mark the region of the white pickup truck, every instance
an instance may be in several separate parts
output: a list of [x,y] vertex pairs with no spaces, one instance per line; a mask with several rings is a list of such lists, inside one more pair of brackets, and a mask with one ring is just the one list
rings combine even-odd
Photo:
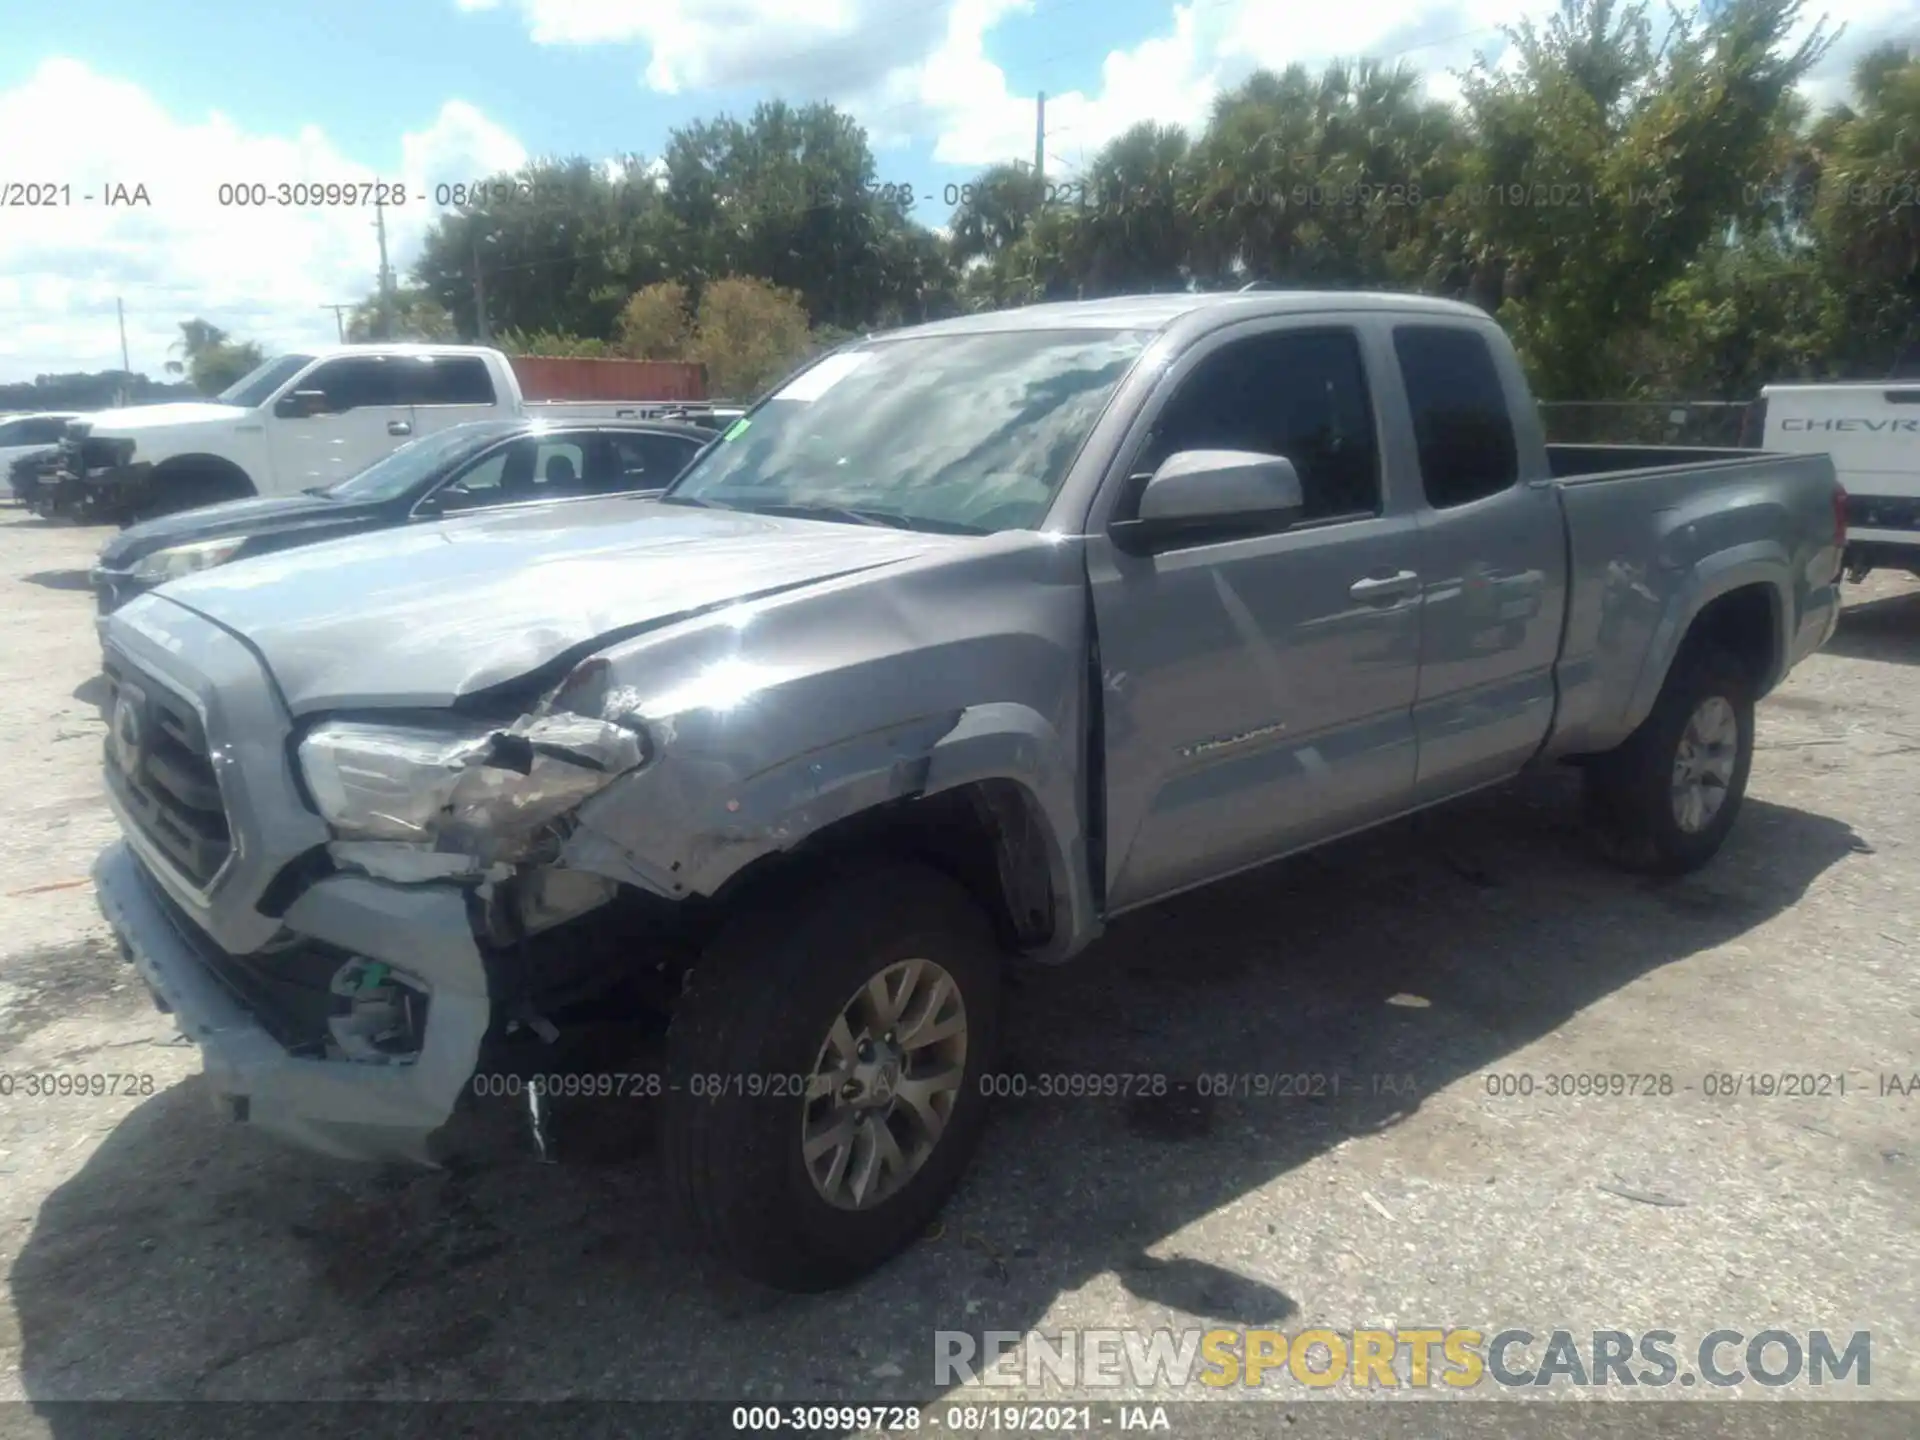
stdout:
[[1773,452],[1829,454],[1847,497],[1846,574],[1857,583],[1875,568],[1897,568],[1920,575],[1920,384],[1910,380],[1767,385],[1761,392],[1762,448]]
[[293,495],[347,478],[412,439],[471,421],[526,416],[568,421],[637,417],[646,406],[632,401],[526,402],[509,358],[496,349],[455,345],[370,344],[337,346],[271,358],[211,401],[161,404],[99,412],[68,424],[59,476],[39,505],[46,513],[126,520],[143,519],[233,498]]

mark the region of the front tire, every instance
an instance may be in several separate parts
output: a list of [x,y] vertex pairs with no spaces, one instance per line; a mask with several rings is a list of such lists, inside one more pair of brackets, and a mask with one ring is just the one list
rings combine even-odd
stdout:
[[1585,778],[1587,811],[1596,836],[1607,856],[1622,867],[1672,877],[1699,869],[1717,853],[1738,816],[1749,777],[1754,745],[1754,688],[1747,669],[1725,651],[1691,647],[1677,659],[1649,716],[1624,744],[1588,765]]
[[669,1075],[661,1139],[673,1194],[687,1226],[707,1250],[751,1278],[779,1289],[807,1294],[837,1288],[884,1263],[921,1234],[959,1182],[987,1113],[983,1081],[997,1042],[1001,960],[988,919],[956,882],[924,865],[880,863],[838,877],[784,903],[758,907],[727,927],[696,965],[668,1033]]

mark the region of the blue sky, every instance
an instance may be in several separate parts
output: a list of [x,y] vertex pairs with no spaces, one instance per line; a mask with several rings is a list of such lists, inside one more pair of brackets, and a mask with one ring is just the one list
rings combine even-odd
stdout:
[[[158,375],[179,321],[197,313],[274,349],[329,340],[335,324],[322,305],[361,298],[373,287],[377,257],[368,214],[336,211],[237,213],[214,203],[220,180],[405,179],[416,191],[545,155],[657,154],[673,127],[775,97],[838,102],[869,126],[881,178],[933,198],[915,216],[933,226],[948,218],[940,192],[997,160],[1031,156],[1035,92],[1048,92],[1049,171],[1066,174],[1113,135],[1141,119],[1197,125],[1214,95],[1258,66],[1395,55],[1422,69],[1436,95],[1455,92],[1449,73],[1500,45],[1499,25],[1544,0],[1359,0],[1321,8],[1289,0],[538,0],[334,0],[325,6],[237,0],[11,0],[0,54],[0,184],[50,182],[88,191],[112,179],[149,187],[149,210],[0,207],[0,381],[119,363],[114,298],[125,301],[133,367]],[[1920,35],[1910,0],[1836,0],[1825,8],[1852,28],[1821,83],[1830,89],[1860,46],[1888,34]],[[417,205],[392,223],[393,255],[404,269],[431,218]]]

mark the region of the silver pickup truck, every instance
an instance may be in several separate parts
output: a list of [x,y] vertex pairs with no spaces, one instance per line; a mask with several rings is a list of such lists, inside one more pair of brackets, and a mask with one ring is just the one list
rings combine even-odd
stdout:
[[1826,456],[1548,447],[1513,350],[1486,314],[1460,304],[1394,295],[1253,293],[1129,298],[974,316],[865,339],[817,361],[730,426],[661,498],[578,502],[328,543],[190,576],[119,609],[102,627],[112,706],[104,775],[124,835],[94,869],[102,909],[157,999],[203,1049],[208,1088],[235,1119],[341,1157],[430,1159],[457,1104],[550,1069],[574,1023],[628,1008],[666,1020],[665,1072],[621,1079],[660,1096],[665,1157],[692,1232],[746,1273],[784,1289],[827,1289],[872,1268],[920,1233],[960,1176],[983,1122],[1006,964],[1065,961],[1122,912],[1553,762],[1579,763],[1606,853],[1669,874],[1705,864],[1735,823],[1752,758],[1755,703],[1834,629],[1845,504]]

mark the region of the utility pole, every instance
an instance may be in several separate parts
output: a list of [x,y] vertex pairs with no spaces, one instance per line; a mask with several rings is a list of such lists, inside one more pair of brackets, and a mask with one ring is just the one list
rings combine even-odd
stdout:
[[351,304],[324,304],[318,308],[331,310],[335,313],[338,336],[341,342],[345,344],[344,314],[354,308]]
[[379,283],[380,340],[390,340],[392,333],[392,273],[388,258],[383,203],[376,197],[376,223],[380,260]]
[[483,345],[490,345],[492,341],[484,288],[479,238],[476,233],[472,246],[474,303],[476,308],[478,342]]
[[1046,190],[1044,175],[1045,151],[1045,91],[1037,95],[1036,126],[1034,148],[1034,174],[1037,193],[1035,212],[1036,219],[1045,202]]
[[128,388],[130,384],[131,372],[126,336],[123,300],[116,296],[116,309],[118,321],[123,377],[118,390],[118,402],[124,406],[128,397]]

